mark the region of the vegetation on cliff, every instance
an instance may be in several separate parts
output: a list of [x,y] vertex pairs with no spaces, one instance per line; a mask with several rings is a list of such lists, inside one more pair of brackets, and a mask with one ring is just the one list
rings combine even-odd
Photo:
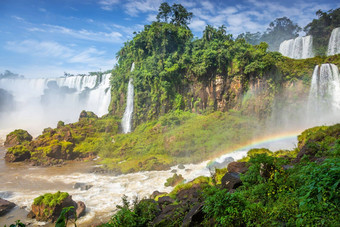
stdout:
[[[291,226],[312,225],[335,226],[340,222],[339,215],[340,196],[338,188],[339,187],[340,163],[339,155],[340,149],[340,124],[331,126],[323,126],[306,130],[298,138],[300,147],[290,151],[280,151],[276,154],[264,149],[250,150],[246,159],[248,168],[242,175],[235,172],[227,172],[222,179],[222,184],[216,184],[215,177],[209,178],[200,177],[191,182],[178,185],[171,193],[161,195],[156,198],[157,202],[150,199],[134,202],[132,209],[128,206],[120,207],[118,213],[112,217],[112,221],[102,226],[138,226],[142,219],[145,226],[157,226],[161,225],[172,226],[208,225],[213,226]],[[238,177],[241,183],[231,189],[223,179],[228,175]],[[143,213],[136,212],[143,206]],[[315,151],[315,143],[320,145]],[[151,206],[145,206],[146,202]],[[144,214],[148,214],[147,218]]]

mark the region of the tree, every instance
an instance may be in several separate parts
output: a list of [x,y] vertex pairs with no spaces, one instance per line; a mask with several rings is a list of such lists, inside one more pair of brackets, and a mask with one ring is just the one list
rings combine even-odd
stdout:
[[173,16],[171,22],[172,23],[178,26],[182,26],[187,27],[187,26],[192,18],[193,14],[192,12],[188,12],[181,4],[173,4],[172,6],[172,10]]
[[324,12],[320,10],[317,11],[316,14],[319,18],[314,20],[304,27],[304,31],[305,31],[307,35],[312,35],[313,37],[313,43],[314,53],[318,55],[323,55],[326,53],[329,40],[332,30],[340,25],[340,8],[337,9],[328,11],[329,12]]
[[159,12],[156,18],[157,18],[158,23],[159,21],[160,23],[161,19],[165,22],[167,23],[169,18],[171,15],[171,10],[172,10],[170,6],[169,7],[168,3],[165,2],[161,4],[158,11],[159,11]]
[[168,19],[171,18],[170,23],[175,25],[178,26],[182,26],[188,29],[188,25],[193,15],[192,13],[187,11],[181,4],[173,4],[171,7],[165,2],[161,4],[159,8],[159,12],[156,18],[158,22],[164,22],[168,23]]
[[254,45],[256,45],[260,43],[262,34],[259,32],[254,33],[246,32],[247,33],[243,33],[239,35],[238,35],[237,39],[243,39],[248,43]]
[[290,19],[286,17],[281,17],[283,18],[278,18],[271,22],[268,27],[266,32],[262,35],[261,40],[267,42],[269,45],[269,49],[272,51],[278,51],[280,43],[284,41],[289,39],[296,38],[301,30],[301,26],[300,28],[296,23],[293,23]]

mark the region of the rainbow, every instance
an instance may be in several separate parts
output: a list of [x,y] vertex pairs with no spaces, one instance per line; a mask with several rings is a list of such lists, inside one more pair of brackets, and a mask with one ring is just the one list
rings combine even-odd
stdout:
[[262,144],[269,143],[278,142],[287,139],[293,139],[295,138],[304,131],[304,129],[302,130],[298,130],[282,132],[280,133],[262,136],[252,140],[245,143],[239,144],[227,150],[224,150],[220,152],[215,153],[209,160],[213,160],[220,157],[220,156],[225,155],[231,152],[245,150],[249,150],[254,147],[258,146]]

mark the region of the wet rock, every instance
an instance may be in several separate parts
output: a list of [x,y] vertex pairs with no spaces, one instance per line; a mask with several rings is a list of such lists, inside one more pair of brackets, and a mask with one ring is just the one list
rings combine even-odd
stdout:
[[0,198],[0,216],[2,216],[9,212],[11,209],[15,207],[15,204],[11,202]]
[[83,183],[75,183],[73,187],[74,189],[78,189],[78,187],[81,191],[88,190],[94,186],[89,184]]
[[164,197],[160,197],[158,200],[158,203],[161,205],[167,204],[171,204],[174,203],[174,199],[173,199],[169,196],[162,196]]
[[235,189],[242,185],[242,180],[241,182],[240,177],[238,173],[227,173],[222,177],[221,182],[222,187],[228,190]]
[[203,204],[196,204],[187,214],[184,218],[183,220],[182,227],[197,226],[201,224],[203,222],[204,218],[204,214],[202,210]]
[[299,153],[297,155],[296,159],[292,161],[294,162],[292,163],[299,163],[302,158],[302,157],[306,155],[309,159],[310,159],[314,158],[316,154],[320,149],[320,145],[314,141],[310,140],[301,148]]
[[42,203],[38,205],[33,204],[32,203],[31,210],[27,216],[29,218],[34,218],[38,221],[40,221],[55,222],[58,218],[60,215],[63,208],[73,206],[74,208],[69,211],[66,215],[68,219],[72,219],[74,218],[74,214],[79,215],[79,217],[85,214],[86,207],[84,203],[80,202],[76,203],[72,198],[72,196],[68,196],[63,200],[59,203],[53,206],[52,207],[43,203]]
[[177,171],[178,170],[175,169],[171,170],[171,173],[177,173]]
[[24,143],[24,142],[28,142],[32,141],[33,138],[26,130],[18,129],[10,133],[6,136],[6,139],[4,143],[4,146],[9,147],[15,146],[16,145],[20,145]]
[[242,174],[248,171],[247,162],[232,162],[230,163],[229,163],[227,167],[228,171],[229,172],[242,173]]
[[165,192],[160,192],[156,190],[157,191],[155,191],[150,195],[150,199],[155,199],[157,196],[162,195],[167,193]]
[[175,215],[173,215],[176,211],[176,210],[182,206],[179,205],[168,205],[163,208],[161,213],[155,218],[151,224],[151,226],[165,226],[159,224],[168,218],[168,217],[172,217]]
[[196,202],[197,202],[200,195],[199,191],[201,191],[201,188],[199,184],[195,184],[190,188],[181,190],[177,193],[176,198],[178,200],[183,202],[186,201],[190,201],[191,203]]
[[178,169],[185,169],[185,166],[183,164],[179,164],[178,167]]
[[77,203],[76,213],[77,217],[78,218],[85,215],[86,210],[86,206],[85,206],[84,202],[80,201],[78,202]]
[[18,162],[23,161],[30,158],[31,157],[31,153],[30,152],[25,146],[21,145],[16,145],[16,146],[9,148],[7,152],[6,151],[5,160],[8,162]]

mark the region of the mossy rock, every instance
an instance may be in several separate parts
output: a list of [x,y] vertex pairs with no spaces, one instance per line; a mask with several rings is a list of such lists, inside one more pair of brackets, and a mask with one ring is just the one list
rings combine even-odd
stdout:
[[[59,192],[53,193],[55,194],[47,193],[36,198],[35,198],[33,203],[31,207],[32,209],[28,216],[30,217],[34,217],[38,221],[48,221],[55,222],[60,215],[60,214],[63,208],[67,207],[72,206],[75,208],[77,207],[77,202],[73,201],[71,196],[66,192],[62,192],[58,191]],[[70,216],[74,214],[76,210],[72,209],[71,210],[68,215]]]
[[184,179],[182,175],[181,174],[177,175],[176,172],[172,177],[168,178],[165,184],[163,185],[167,187],[172,186],[172,187],[175,186],[180,183],[184,181]]
[[4,144],[7,147],[11,147],[13,146],[23,144],[32,141],[32,137],[33,138],[26,130],[18,129],[10,133],[6,136],[6,140]]
[[98,116],[94,113],[90,111],[87,111],[83,110],[80,115],[79,118],[79,120],[84,119],[92,119],[90,118],[94,119],[98,119]]
[[22,145],[16,145],[16,146],[9,148],[5,156],[5,160],[8,162],[18,162],[23,161],[30,158],[31,156],[30,152],[26,146]]

